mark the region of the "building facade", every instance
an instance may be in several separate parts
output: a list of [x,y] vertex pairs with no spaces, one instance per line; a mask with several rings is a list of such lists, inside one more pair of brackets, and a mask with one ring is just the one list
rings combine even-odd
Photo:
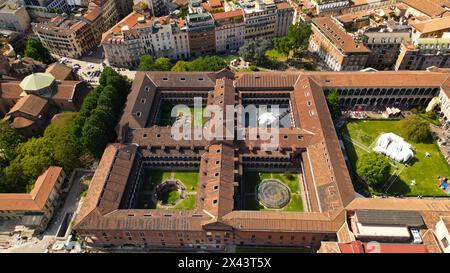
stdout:
[[191,57],[195,58],[206,55],[215,53],[216,49],[216,37],[214,20],[212,15],[200,7],[194,7],[190,6],[186,19],[186,23],[188,35],[190,53]]
[[352,37],[331,18],[329,17],[313,18],[312,25],[312,30],[313,32],[310,38],[309,51],[317,53],[326,63],[333,71],[350,71],[361,70],[366,66],[370,51],[363,43],[358,42]]
[[57,16],[44,23],[34,23],[32,27],[34,32],[45,47],[52,53],[61,56],[75,58],[79,58],[87,53],[100,43],[102,34],[116,23],[118,18],[118,14],[113,0],[103,1],[93,1],[89,3],[88,11],[84,14],[75,15],[74,17],[68,18],[65,16]]
[[293,24],[294,18],[294,10],[290,4],[286,2],[278,2],[280,3],[276,3],[277,11],[277,19],[275,27],[275,36],[278,37],[282,37],[287,35],[288,30],[289,26]]
[[245,30],[244,15],[242,10],[235,10],[233,11],[214,13],[213,15],[216,27],[215,26],[216,46],[216,52],[227,52],[231,50],[237,51],[244,43],[244,36]]
[[138,66],[141,56],[146,54],[150,55],[154,58],[165,57],[173,60],[186,59],[190,57],[188,37],[184,21],[172,18],[168,16],[162,17],[148,17],[144,14],[133,12],[104,34],[101,43],[104,49],[106,58],[111,66],[134,68]]
[[268,39],[272,39],[275,37],[275,33],[277,22],[277,10],[276,6],[274,2],[270,0],[268,1],[259,0],[252,2],[247,2],[243,7],[244,11],[245,25],[245,40],[252,40],[258,38]]
[[411,28],[408,26],[396,25],[392,27],[382,26],[369,28],[364,33],[364,44],[370,51],[369,57],[366,66],[379,70],[393,70],[400,52],[401,45],[410,42]]

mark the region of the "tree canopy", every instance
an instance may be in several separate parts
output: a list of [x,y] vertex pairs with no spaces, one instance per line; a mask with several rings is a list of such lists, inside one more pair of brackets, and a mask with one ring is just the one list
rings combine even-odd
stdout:
[[190,62],[186,61],[179,61],[173,66],[171,70],[174,71],[180,72],[185,71],[218,71],[227,67],[228,67],[228,65],[221,57],[217,56],[204,56],[206,57],[201,57],[194,60]]
[[327,103],[331,114],[333,118],[336,118],[340,116],[339,98],[339,94],[337,90],[331,90],[326,96]]
[[120,114],[128,94],[131,87],[131,83],[126,77],[119,74],[110,67],[106,67],[101,74],[98,87],[89,94],[85,99],[77,116],[71,124],[70,128],[70,132],[81,148],[82,146],[82,152],[87,152],[96,158],[100,158],[107,144],[116,138],[116,134],[114,129],[120,117]]
[[54,62],[54,59],[50,54],[47,48],[45,48],[39,40],[32,38],[28,38],[25,51],[25,56],[44,63],[47,64]]
[[77,113],[69,112],[59,114],[57,119],[46,128],[42,137],[29,139],[25,142],[19,143],[15,148],[15,152],[16,156],[11,160],[9,165],[4,168],[2,176],[0,180],[0,191],[9,192],[29,192],[33,188],[36,178],[47,168],[52,165],[57,165],[63,167],[65,171],[70,173],[73,169],[81,165],[79,158],[80,153],[75,140],[69,132],[70,125]]
[[374,152],[370,152],[361,156],[358,160],[357,165],[357,171],[358,175],[364,179],[368,185],[375,189],[380,189],[383,185],[388,179],[390,175],[391,166],[388,158],[380,154]]
[[173,65],[169,59],[167,58],[159,58],[155,60],[149,55],[143,55],[140,60],[140,64],[139,65],[138,70],[143,71],[170,71]]
[[289,56],[291,50],[293,49],[294,43],[293,39],[287,36],[283,37],[277,38],[274,38],[273,43],[274,41],[274,48],[279,52],[287,56]]
[[15,150],[18,144],[20,144],[24,139],[8,122],[2,121],[0,123],[0,167],[5,166],[10,161],[14,159],[16,155],[16,151]]
[[258,38],[254,40],[249,40],[245,41],[244,45],[240,47],[239,52],[239,56],[243,58],[247,61],[258,64],[260,64],[265,61],[265,52],[271,48],[272,47],[272,43],[268,39]]
[[312,34],[311,26],[308,24],[299,22],[297,23],[289,26],[288,31],[288,35],[286,36],[291,39],[293,44],[293,48],[298,49],[304,50],[304,49],[308,48],[310,35]]
[[411,141],[415,143],[426,143],[430,142],[432,138],[431,136],[430,127],[428,122],[415,115],[411,115],[406,117],[400,121],[401,123],[400,129],[403,136],[406,140]]

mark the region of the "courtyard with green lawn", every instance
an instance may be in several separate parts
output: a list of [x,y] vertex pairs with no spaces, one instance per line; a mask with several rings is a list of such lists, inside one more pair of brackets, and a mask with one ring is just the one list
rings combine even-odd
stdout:
[[[163,209],[186,210],[190,210],[195,209],[197,196],[197,185],[199,176],[197,171],[169,171],[149,170],[145,170],[143,174],[141,187],[138,196],[137,205],[136,209]],[[168,180],[178,180],[186,187],[184,198],[181,198],[180,191],[172,190],[165,192],[160,197],[160,201],[168,205],[162,206],[153,200],[152,197],[158,185]],[[169,205],[174,203],[176,205]]]
[[[415,151],[415,157],[405,164],[403,164],[390,160],[392,166],[391,171],[391,176],[382,188],[382,192],[378,192],[371,189],[372,194],[378,194],[383,193],[392,195],[419,196],[449,196],[439,188],[438,176],[446,177],[450,177],[450,167],[441,153],[437,145],[434,141],[433,143],[410,143]],[[366,153],[370,153],[375,146],[378,136],[382,134],[391,132],[401,136],[400,127],[400,121],[396,120],[351,120],[346,123],[343,133],[343,139],[352,169],[356,171],[357,162],[359,157]],[[428,158],[425,153],[429,153]]]
[[[176,117],[172,117],[172,109],[176,106],[172,103],[167,101],[162,101],[160,108],[160,115],[157,124],[159,126],[171,126],[176,122]],[[184,115],[191,115],[192,119],[191,120],[193,128],[197,124],[203,126],[206,121],[206,117],[203,116],[203,114],[205,107],[201,107],[201,111],[195,112],[193,107],[189,106],[187,107],[178,109],[177,114],[181,113]]]
[[244,172],[244,176],[243,207],[244,210],[257,210],[262,211],[271,210],[264,207],[258,200],[257,195],[258,195],[257,190],[259,184],[268,179],[273,180],[279,181],[288,187],[290,192],[290,199],[288,204],[281,209],[277,210],[286,211],[295,211],[299,212],[304,210],[303,206],[303,202],[301,194],[300,181],[300,177],[298,173],[288,173],[290,172],[282,173],[256,172]]

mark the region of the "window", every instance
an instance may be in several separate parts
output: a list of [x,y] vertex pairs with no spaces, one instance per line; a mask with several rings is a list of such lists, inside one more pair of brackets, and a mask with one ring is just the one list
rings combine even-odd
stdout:
[[215,206],[218,202],[218,200],[216,199],[215,200],[214,198],[213,203]]
[[140,117],[142,113],[139,111],[137,113],[136,111],[136,116],[139,117]]

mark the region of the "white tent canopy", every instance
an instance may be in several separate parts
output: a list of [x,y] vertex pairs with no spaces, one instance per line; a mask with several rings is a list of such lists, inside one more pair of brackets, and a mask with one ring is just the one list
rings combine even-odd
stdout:
[[414,157],[414,153],[409,143],[405,142],[403,138],[399,136],[392,133],[387,133],[380,135],[377,141],[376,145],[373,149],[375,152],[383,154],[394,160],[398,162],[407,162],[410,158]]

